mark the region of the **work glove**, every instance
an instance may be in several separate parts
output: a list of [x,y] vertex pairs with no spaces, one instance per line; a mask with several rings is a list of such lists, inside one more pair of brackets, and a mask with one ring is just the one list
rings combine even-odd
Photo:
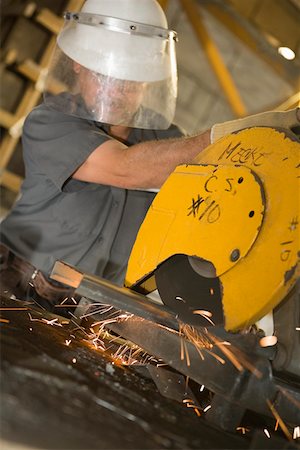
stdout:
[[285,111],[273,111],[265,112],[234,120],[215,124],[211,129],[211,133],[210,138],[212,144],[222,137],[231,133],[247,128],[259,126],[288,129],[292,129],[300,127],[300,107]]

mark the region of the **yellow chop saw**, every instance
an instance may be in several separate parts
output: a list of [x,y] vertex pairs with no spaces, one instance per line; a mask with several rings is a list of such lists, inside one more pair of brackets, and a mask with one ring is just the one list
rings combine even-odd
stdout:
[[[109,304],[129,314],[109,326],[110,330],[134,342],[177,372],[206,387],[214,395],[206,419],[226,430],[235,430],[247,409],[277,418],[296,427],[300,422],[300,318],[299,279],[299,212],[300,150],[299,131],[255,126],[226,136],[202,151],[192,164],[179,166],[169,177],[154,200],[140,229],[130,257],[126,278],[126,287],[120,288],[100,278],[83,273],[61,262],[57,262],[53,270],[52,278],[74,287],[76,293],[84,298],[79,310],[93,309],[93,302]],[[154,296],[161,298],[160,305]]]

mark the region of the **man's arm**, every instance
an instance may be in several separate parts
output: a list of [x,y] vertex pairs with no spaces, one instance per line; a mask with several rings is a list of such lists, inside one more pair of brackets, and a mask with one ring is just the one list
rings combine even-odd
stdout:
[[195,156],[210,144],[210,131],[207,131],[197,136],[144,142],[128,147],[116,140],[109,140],[97,147],[73,175],[73,178],[83,181],[109,185],[130,189],[144,189],[159,188],[178,165],[192,162]]
[[159,188],[178,165],[191,163],[198,154],[211,143],[230,133],[246,128],[257,126],[266,126],[292,129],[300,126],[300,107],[284,112],[270,111],[232,121],[214,125],[212,129],[194,137],[187,137],[155,141],[149,141],[128,147],[116,140],[110,140],[99,146],[73,175],[74,178],[85,181],[131,189],[144,189]]

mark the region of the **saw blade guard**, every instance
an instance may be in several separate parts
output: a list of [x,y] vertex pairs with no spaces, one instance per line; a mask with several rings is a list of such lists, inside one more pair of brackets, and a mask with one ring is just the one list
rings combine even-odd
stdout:
[[[150,292],[159,287],[157,281],[160,277],[159,272],[166,262],[175,255],[185,255],[192,270],[201,278],[216,278],[220,297],[212,299],[211,310],[216,311],[223,312],[225,329],[234,331],[250,326],[279,304],[294,285],[298,276],[299,226],[299,140],[291,133],[266,127],[249,128],[227,136],[203,150],[191,165],[177,167],[157,195],[141,227],[130,257],[126,278],[126,286]],[[163,290],[167,291],[170,286],[171,296],[183,297],[171,289],[181,275],[170,270],[164,277]],[[197,286],[194,295],[199,298],[198,303],[184,299],[190,312],[204,309],[201,300],[201,288]],[[197,266],[197,261],[206,261],[210,266],[210,275],[201,273],[201,264]],[[182,272],[182,285],[186,284]]]

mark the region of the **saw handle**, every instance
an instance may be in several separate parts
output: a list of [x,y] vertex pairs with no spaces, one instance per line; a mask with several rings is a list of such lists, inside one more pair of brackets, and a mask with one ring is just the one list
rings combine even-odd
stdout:
[[286,111],[269,111],[230,121],[215,124],[211,129],[211,133],[210,138],[212,144],[224,136],[247,128],[256,127],[268,127],[285,129],[290,130],[299,135],[300,133],[300,108],[299,107]]

